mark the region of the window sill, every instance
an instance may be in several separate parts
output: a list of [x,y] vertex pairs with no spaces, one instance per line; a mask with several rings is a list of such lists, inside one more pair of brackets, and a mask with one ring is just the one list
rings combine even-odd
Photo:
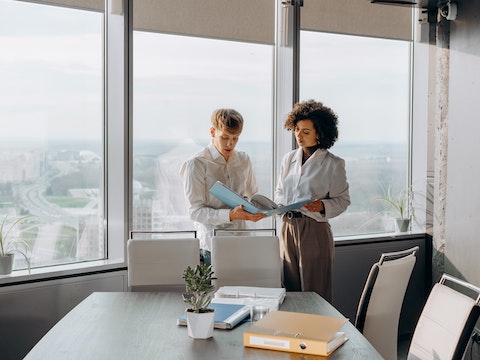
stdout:
[[394,240],[407,240],[415,238],[428,236],[423,232],[419,232],[410,231],[406,232],[394,232],[388,233],[370,234],[366,234],[350,236],[340,236],[334,238],[334,242],[336,246],[337,246],[366,243],[373,243],[389,241]]
[[91,273],[109,272],[115,270],[127,270],[126,264],[123,259],[110,259],[108,260],[104,260],[92,261],[70,264],[51,266],[32,269],[30,275],[27,270],[16,270],[11,273],[12,274],[0,276],[0,287],[8,285],[26,283],[36,282],[48,279],[72,277],[82,274],[83,275]]
[[[29,283],[43,281],[47,279],[65,278],[94,273],[110,272],[117,270],[127,270],[127,265],[123,259],[111,259],[107,260],[102,260],[44,267],[32,269],[29,275],[27,270],[18,270],[14,271],[9,275],[0,276],[0,287],[16,284]],[[406,232],[404,233],[388,233],[335,237],[335,246],[343,246],[355,244],[360,244],[375,243],[396,240],[406,240],[426,235],[425,233],[415,232]]]

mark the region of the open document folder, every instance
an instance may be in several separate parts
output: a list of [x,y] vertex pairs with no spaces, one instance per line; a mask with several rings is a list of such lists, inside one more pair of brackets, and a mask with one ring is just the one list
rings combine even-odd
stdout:
[[209,192],[227,205],[233,208],[239,205],[243,205],[244,210],[253,214],[259,213],[263,213],[267,216],[277,215],[301,208],[304,205],[310,202],[314,201],[314,199],[303,200],[295,203],[280,207],[271,200],[260,194],[255,194],[249,199],[243,197],[219,181],[217,181],[211,188]]

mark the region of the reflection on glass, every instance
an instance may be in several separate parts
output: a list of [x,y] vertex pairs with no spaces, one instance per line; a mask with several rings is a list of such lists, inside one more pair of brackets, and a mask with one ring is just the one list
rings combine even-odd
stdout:
[[[245,119],[245,125],[236,148],[246,152],[250,155],[261,193],[271,196],[273,183],[272,174],[272,116],[273,46],[256,44],[134,31],[133,179],[133,204],[132,208],[133,230],[159,231],[192,230],[193,226],[186,209],[183,187],[179,173],[180,167],[185,160],[204,148],[210,140],[210,116],[215,108],[233,108],[239,111]],[[271,227],[271,225],[256,223],[257,227]]]
[[[7,215],[10,221],[25,215],[31,215],[27,229],[23,236],[31,245],[31,266],[36,267],[104,258],[103,204],[103,13],[7,0],[0,0],[1,25],[0,32],[0,170],[0,217]],[[13,269],[25,268],[25,262],[18,255]]]
[[345,158],[348,179],[350,186],[351,205],[345,213],[331,221],[335,236],[368,234],[394,231],[394,220],[384,213],[383,202],[376,200],[382,194],[382,185],[387,188],[388,184],[403,186],[407,183],[408,147],[410,56],[410,43],[405,41],[380,39],[305,31],[301,31],[300,71],[300,100],[313,98],[322,102],[336,111],[339,117],[339,139],[330,152]]

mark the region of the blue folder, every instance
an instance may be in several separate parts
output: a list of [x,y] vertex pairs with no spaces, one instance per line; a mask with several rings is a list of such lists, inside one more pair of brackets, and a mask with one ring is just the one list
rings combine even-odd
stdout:
[[[214,328],[221,329],[231,329],[241,322],[249,318],[250,314],[250,307],[246,305],[240,304],[218,303],[210,303],[209,308],[215,310],[214,321]],[[186,315],[184,314],[177,319],[177,325],[181,325],[186,326],[187,324],[186,319]]]
[[243,209],[253,214],[263,213],[267,216],[277,215],[301,208],[304,205],[310,202],[314,201],[314,199],[310,199],[304,200],[288,205],[266,210],[264,209],[260,209],[253,204],[247,199],[243,197],[231,189],[221,182],[217,181],[211,188],[209,192],[227,205],[233,208],[239,205],[243,205]]

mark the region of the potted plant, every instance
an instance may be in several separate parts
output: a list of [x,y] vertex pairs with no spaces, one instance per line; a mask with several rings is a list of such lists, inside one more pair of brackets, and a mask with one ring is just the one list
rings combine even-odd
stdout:
[[27,252],[30,250],[30,245],[20,236],[14,237],[13,230],[18,224],[30,217],[31,216],[20,217],[11,224],[7,226],[7,220],[8,216],[5,216],[0,226],[0,275],[9,275],[12,271],[14,256],[16,253],[21,255],[24,257],[28,267],[28,271],[30,272],[30,260]]
[[214,322],[214,310],[208,308],[212,298],[212,293],[215,287],[212,283],[213,277],[213,271],[210,265],[206,264],[201,264],[193,268],[189,266],[184,270],[183,277],[186,284],[186,294],[183,294],[183,299],[190,306],[186,311],[187,327],[188,335],[195,339],[206,339],[213,336]]
[[394,190],[392,186],[388,185],[386,189],[384,187],[384,196],[379,197],[378,199],[385,202],[387,206],[395,218],[396,223],[398,231],[403,232],[408,231],[410,224],[411,220],[414,216],[414,209],[413,205],[414,197],[414,193],[411,186],[406,187],[398,190]]

